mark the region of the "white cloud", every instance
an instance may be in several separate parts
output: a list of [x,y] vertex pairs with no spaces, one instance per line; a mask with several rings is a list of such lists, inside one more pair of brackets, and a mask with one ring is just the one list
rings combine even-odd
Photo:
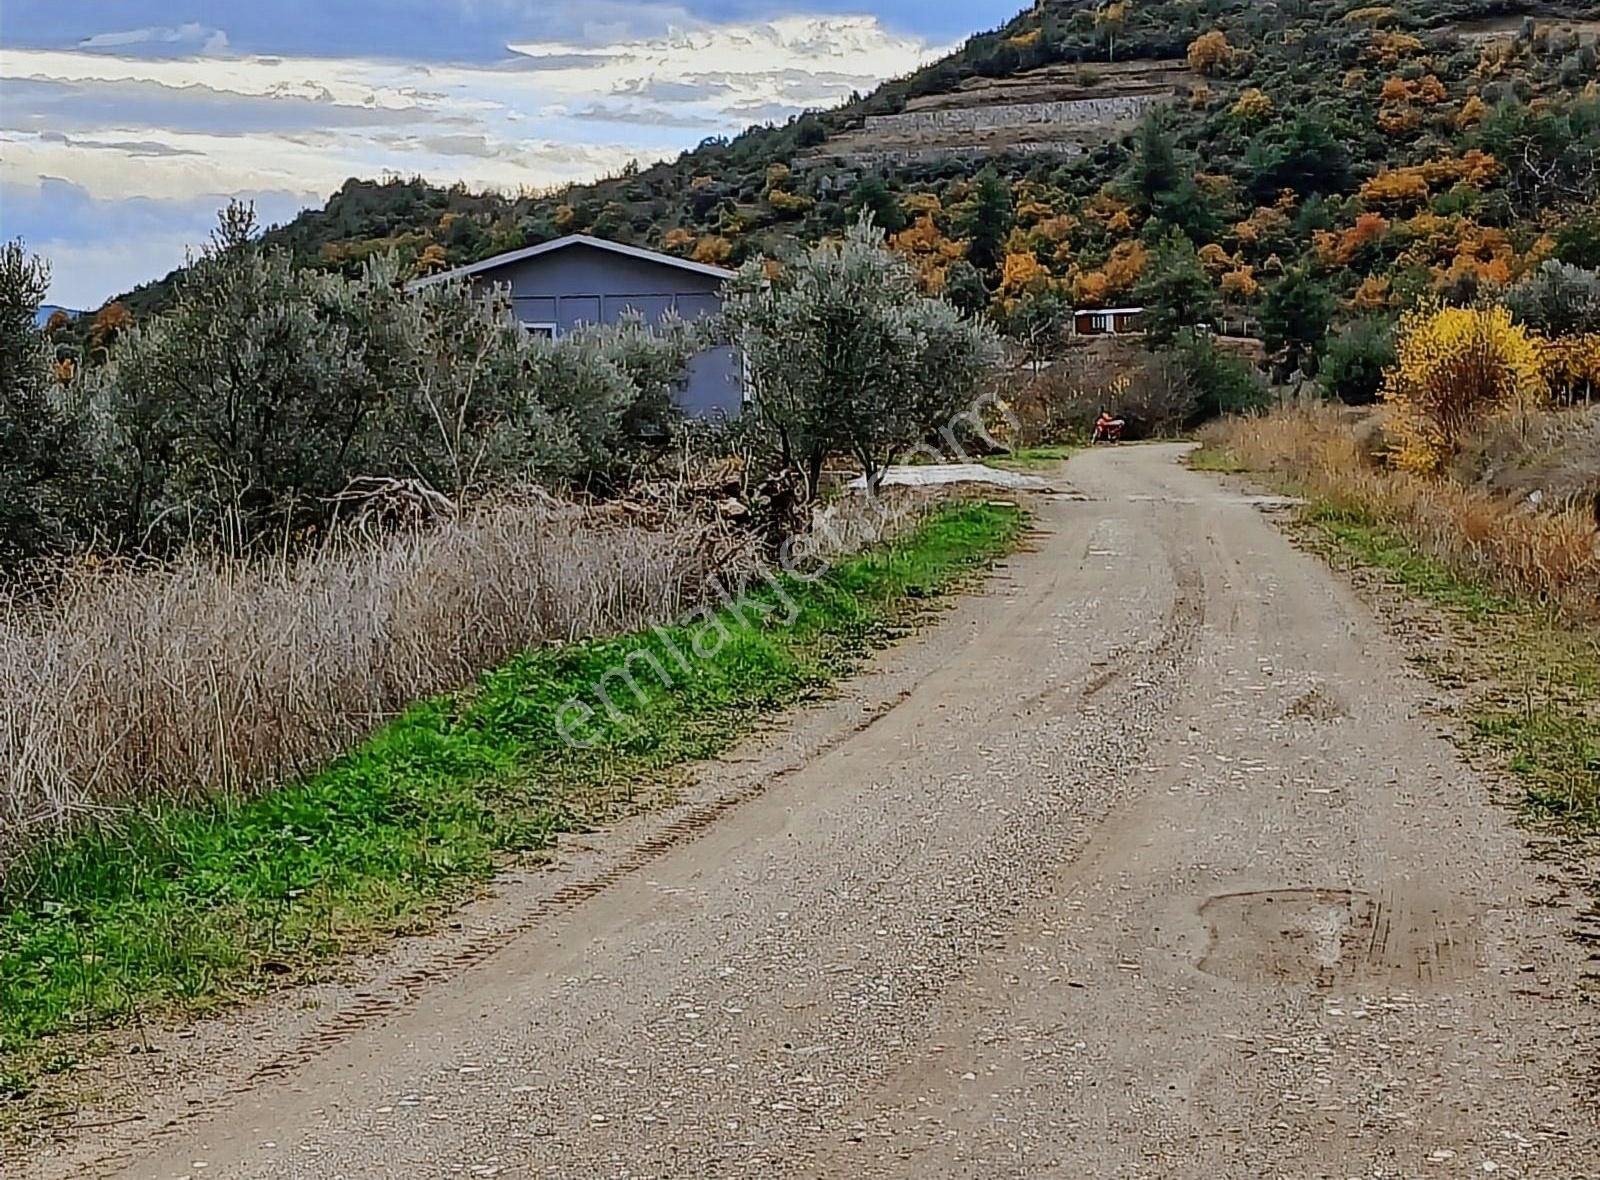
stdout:
[[[790,18],[712,26],[687,20],[657,36],[629,31],[676,19],[678,9],[653,7],[648,21],[608,26],[621,9],[597,0],[592,15],[566,39],[513,45],[504,60],[490,64],[431,64],[352,57],[254,56],[229,53],[221,31],[193,24],[96,34],[73,49],[7,48],[0,52],[0,84],[29,99],[0,106],[0,184],[36,193],[55,177],[102,201],[136,198],[179,203],[201,195],[272,191],[315,204],[351,176],[414,175],[481,188],[542,188],[614,172],[628,161],[665,158],[709,135],[739,131],[755,119],[780,119],[809,106],[828,105],[880,78],[906,73],[939,51],[920,39],[892,33],[874,17]],[[89,260],[59,246],[58,278]],[[139,247],[130,243],[119,266],[135,266]],[[466,3],[522,3],[518,0],[462,0]]]
[[[387,172],[418,174],[445,181],[463,180],[472,187],[514,190],[524,186],[543,187],[614,172],[641,151],[629,145],[577,144],[546,139],[392,134],[357,138],[335,133],[298,133],[275,136],[267,152],[258,138],[108,129],[105,134],[139,146],[136,152],[81,138],[66,141],[43,134],[0,136],[4,159],[0,173],[11,185],[27,185],[51,176],[66,180],[103,199],[116,196],[178,201],[198,193],[273,190],[300,194],[307,203],[318,202],[350,176],[376,177]],[[471,142],[474,150],[466,154],[460,145]]]
[[225,52],[229,44],[227,33],[193,22],[174,27],[149,27],[125,31],[97,33],[79,42],[80,48],[91,50],[111,50],[150,46],[157,46],[181,49],[195,49],[203,53],[213,54]]

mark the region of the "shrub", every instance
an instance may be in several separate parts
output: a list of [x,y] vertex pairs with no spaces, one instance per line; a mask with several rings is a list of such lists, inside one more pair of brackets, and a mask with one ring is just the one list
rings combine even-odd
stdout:
[[1029,382],[1010,405],[1020,427],[1019,445],[1030,446],[1086,438],[1100,412],[1109,411],[1127,422],[1126,438],[1138,438],[1176,434],[1194,421],[1200,401],[1198,389],[1181,357],[1174,352],[1119,354],[1111,364],[1103,353],[1074,350]]
[[1264,121],[1274,111],[1274,105],[1270,97],[1259,88],[1251,87],[1243,91],[1231,109],[1232,116],[1247,124],[1255,124]]
[[1212,30],[1201,35],[1188,45],[1187,58],[1190,68],[1202,74],[1216,73],[1226,69],[1236,58],[1236,50],[1231,45],[1225,32],[1218,30]]
[[1592,401],[1600,391],[1600,332],[1543,339],[1539,342],[1541,374],[1548,385],[1553,400],[1567,404]]
[[1562,335],[1600,332],[1600,273],[1553,260],[1548,260],[1506,293],[1505,302],[1518,322],[1546,335]]
[[1425,308],[1407,314],[1400,323],[1396,345],[1396,360],[1385,379],[1381,396],[1396,408],[1397,460],[1404,469],[1424,474],[1437,474],[1454,454],[1465,436],[1487,417],[1521,403],[1540,401],[1546,392],[1537,341],[1512,321],[1511,313],[1502,306],[1484,308]]
[[1197,394],[1191,424],[1229,414],[1247,413],[1264,408],[1270,401],[1270,390],[1255,368],[1237,355],[1225,350],[1209,335],[1193,332],[1179,334],[1172,352]]
[[1350,321],[1328,344],[1319,364],[1319,382],[1327,395],[1349,405],[1365,405],[1377,402],[1386,373],[1395,361],[1394,322],[1387,317],[1369,316]]
[[815,491],[825,456],[846,451],[858,460],[873,487],[891,461],[935,432],[948,427],[971,405],[982,380],[998,358],[998,338],[984,321],[966,318],[944,299],[919,294],[916,268],[902,255],[886,247],[883,232],[864,214],[840,242],[822,242],[789,263],[775,279],[760,264],[748,263],[731,286],[724,313],[732,338],[746,356],[754,392],[754,418],[779,464],[805,471],[808,489]]
[[670,318],[652,331],[636,320],[580,331],[552,341],[527,334],[502,298],[453,281],[406,289],[394,256],[371,257],[353,279],[296,268],[287,252],[263,247],[254,237],[250,211],[235,205],[224,214],[215,240],[190,267],[169,310],[122,334],[81,388],[98,469],[98,519],[112,539],[161,549],[199,535],[244,543],[323,523],[346,486],[358,476],[418,479],[453,500],[531,478],[608,486],[668,434],[675,419],[670,393],[703,339],[700,331]]
[[20,242],[0,244],[0,570],[13,567],[63,543],[67,532],[66,478],[73,449],[52,394],[57,381],[53,350],[37,323],[37,313],[49,283],[49,268],[40,260],[26,254]]

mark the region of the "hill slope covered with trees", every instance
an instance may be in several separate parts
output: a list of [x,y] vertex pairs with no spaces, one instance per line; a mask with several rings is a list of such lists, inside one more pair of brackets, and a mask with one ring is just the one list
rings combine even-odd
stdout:
[[[842,107],[706,143],[676,160],[544,195],[505,196],[413,181],[349,180],[321,210],[310,210],[267,235],[306,265],[354,274],[367,257],[395,250],[406,268],[426,273],[578,230],[728,264],[839,233],[865,207],[922,267],[926,282],[967,307],[987,306],[1004,318],[1041,293],[1088,305],[1128,298],[1155,261],[1204,275],[1189,294],[1261,317],[1270,343],[1318,347],[1313,326],[1341,309],[1377,313],[1431,291],[1458,300],[1485,284],[1507,284],[1548,257],[1590,267],[1600,262],[1600,219],[1591,208],[1600,182],[1600,113],[1596,42],[1600,4],[1517,0],[1400,0],[1396,3],[1226,0],[1043,0],[998,30],[973,37],[955,54]],[[1094,87],[1097,65],[1138,59],[1184,62],[1183,79],[1133,137],[1112,138],[1076,156],[1037,153],[880,164],[800,166],[870,116],[892,114],[927,96],[957,93],[974,79],[1024,77],[1043,66],[1077,65],[1080,85]],[[169,279],[125,297],[135,316],[168,299]]]

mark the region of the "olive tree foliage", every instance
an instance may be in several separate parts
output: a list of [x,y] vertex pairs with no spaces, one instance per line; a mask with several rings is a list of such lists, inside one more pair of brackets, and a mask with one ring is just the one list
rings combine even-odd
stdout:
[[72,440],[53,393],[52,350],[37,323],[37,313],[49,285],[49,268],[42,260],[27,254],[20,240],[0,244],[0,568],[8,568],[59,545],[67,533],[69,510],[66,482],[73,455]]
[[971,408],[985,378],[999,359],[998,337],[986,321],[966,317],[947,301],[919,293],[914,268],[900,255],[886,248],[882,231],[864,216],[840,240],[818,243],[771,274],[758,263],[745,266],[731,283],[723,314],[730,336],[746,357],[752,387],[754,420],[784,466],[805,472],[808,492],[815,492],[826,455],[846,452],[860,463],[872,488],[879,484],[887,466],[905,452],[949,427]]
[[456,502],[500,484],[529,480],[558,483],[610,481],[673,426],[672,393],[705,333],[673,320],[656,333],[638,321],[594,328],[554,341],[532,336],[516,321],[504,296],[451,282],[408,288],[393,257],[370,258],[354,278],[295,268],[288,253],[262,246],[249,209],[235,204],[223,213],[210,245],[194,258],[169,310],[121,334],[76,391],[102,478],[104,530],[124,543],[161,548],[198,534],[248,542],[264,533],[324,520],[352,481],[361,477],[418,480]]
[[1504,301],[1519,322],[1548,335],[1573,335],[1600,332],[1600,273],[1554,260],[1545,260],[1539,269],[1508,290]]

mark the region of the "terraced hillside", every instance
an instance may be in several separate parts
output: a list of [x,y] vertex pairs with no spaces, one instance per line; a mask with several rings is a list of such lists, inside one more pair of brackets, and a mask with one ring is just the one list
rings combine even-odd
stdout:
[[1178,101],[1198,79],[1183,60],[1099,65],[1053,65],[1025,71],[1009,77],[967,79],[951,91],[912,98],[897,113],[865,115],[857,126],[796,157],[800,168],[898,165],[950,159],[977,159],[1008,154],[1082,155],[1097,145],[1126,136],[1150,112]]

